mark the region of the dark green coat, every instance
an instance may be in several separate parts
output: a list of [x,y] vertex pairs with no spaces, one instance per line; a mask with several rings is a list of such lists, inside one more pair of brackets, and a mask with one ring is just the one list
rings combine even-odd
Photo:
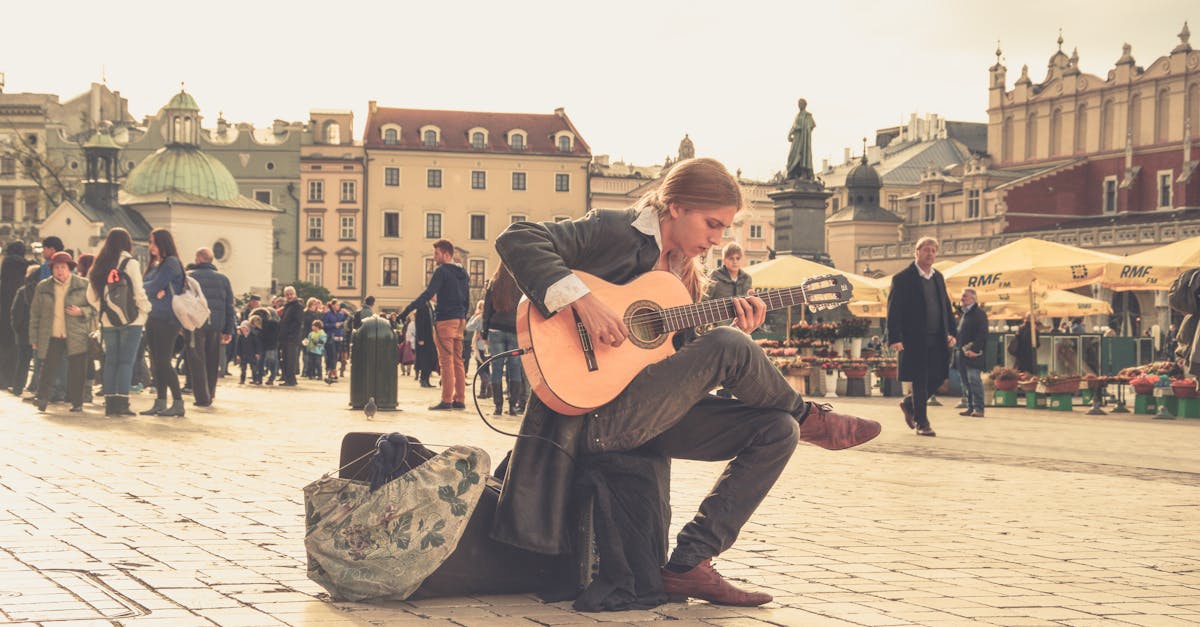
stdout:
[[[64,308],[74,304],[83,311],[83,315],[77,317],[64,314],[66,322],[67,349],[69,356],[88,352],[88,336],[95,326],[96,313],[89,303],[86,296],[88,281],[82,277],[72,274],[64,301]],[[37,345],[38,358],[45,359],[53,326],[55,297],[54,292],[54,278],[52,276],[39,282],[33,296],[30,312],[30,340]]]

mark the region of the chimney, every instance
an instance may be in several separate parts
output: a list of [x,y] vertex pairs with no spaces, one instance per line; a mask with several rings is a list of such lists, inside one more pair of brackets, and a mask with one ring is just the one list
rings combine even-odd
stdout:
[[828,172],[830,169],[830,163],[828,158],[823,158],[822,163],[821,170],[824,172]]
[[559,117],[565,117],[565,108],[562,107],[558,107],[554,109],[554,114]]
[[852,158],[851,152],[851,148],[845,146],[844,151],[843,164],[848,164],[851,162]]
[[377,112],[378,106],[376,100],[369,100],[368,105],[369,114],[373,114]]
[[604,167],[609,166],[610,162],[609,155],[603,154],[605,155],[594,155],[594,162],[598,165]]

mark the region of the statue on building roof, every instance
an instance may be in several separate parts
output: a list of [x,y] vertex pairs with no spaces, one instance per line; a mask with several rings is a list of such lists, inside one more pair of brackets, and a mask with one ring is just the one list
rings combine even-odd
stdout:
[[791,144],[786,171],[786,179],[813,180],[814,175],[812,153],[812,132],[815,128],[815,122],[812,115],[806,110],[807,102],[802,98],[798,100],[799,110],[787,137]]

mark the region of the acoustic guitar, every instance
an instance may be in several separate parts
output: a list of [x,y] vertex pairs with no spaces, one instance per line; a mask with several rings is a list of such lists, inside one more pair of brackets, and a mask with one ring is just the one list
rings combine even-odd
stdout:
[[[549,318],[544,317],[527,299],[522,299],[517,310],[517,334],[523,367],[532,389],[551,410],[564,415],[581,415],[607,403],[617,396],[642,369],[675,353],[672,339],[676,331],[731,320],[737,316],[731,298],[709,300],[695,303],[681,281],[668,271],[650,271],[624,285],[616,285],[584,272],[574,272],[599,300],[620,314],[630,334],[619,348],[593,342],[581,321],[570,307]],[[794,287],[761,291],[756,294],[770,310],[796,305],[806,305],[813,311],[831,309],[851,300],[853,288],[843,275],[831,274],[813,277]]]

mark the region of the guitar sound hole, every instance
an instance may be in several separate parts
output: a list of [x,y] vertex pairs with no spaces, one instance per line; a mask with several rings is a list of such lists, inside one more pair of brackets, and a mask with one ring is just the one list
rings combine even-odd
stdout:
[[662,320],[658,313],[662,308],[648,301],[639,301],[631,306],[627,311],[625,321],[630,333],[629,339],[636,345],[642,348],[653,348],[662,344],[666,337],[664,333]]

